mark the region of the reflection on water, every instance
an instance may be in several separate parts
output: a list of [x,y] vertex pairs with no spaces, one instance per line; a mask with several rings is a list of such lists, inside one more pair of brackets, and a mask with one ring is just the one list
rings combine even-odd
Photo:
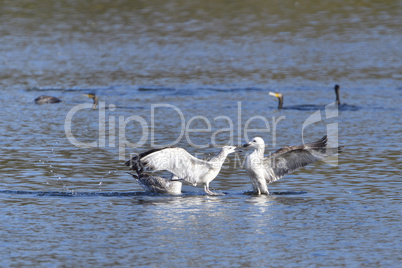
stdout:
[[[166,2],[118,1],[99,3],[76,1],[3,1],[0,11],[0,119],[0,176],[0,207],[3,217],[0,232],[3,242],[3,266],[76,266],[84,263],[90,266],[198,267],[203,266],[300,266],[383,266],[396,267],[400,257],[401,188],[400,177],[401,90],[400,85],[401,56],[400,5],[397,1],[357,1],[350,3],[324,1],[175,1]],[[346,146],[337,166],[315,163],[270,185],[271,196],[244,195],[252,187],[242,165],[246,153],[229,156],[219,175],[211,184],[211,190],[225,192],[225,196],[206,196],[201,188],[186,186],[182,196],[149,195],[126,173],[125,160],[133,153],[144,152],[154,144],[162,146],[175,141],[183,131],[182,122],[191,129],[208,129],[203,132],[189,132],[176,144],[201,158],[216,155],[217,147],[229,143],[240,145],[253,136],[262,136],[268,145],[267,153],[286,145],[300,144],[303,123],[315,110],[277,109],[277,101],[268,95],[268,91],[281,92],[286,96],[285,107],[307,104],[325,106],[335,100],[333,86],[340,83],[342,107],[337,117],[327,118],[324,108],[320,113],[323,120],[304,129],[304,140],[311,142],[325,135],[329,124],[338,123],[339,144]],[[104,115],[97,110],[81,109],[71,119],[72,136],[82,143],[101,142],[106,146],[79,148],[73,145],[65,134],[66,114],[79,104],[92,102],[81,94],[95,92],[107,108],[112,103],[116,109],[106,109]],[[40,95],[52,95],[64,101],[56,104],[34,105],[34,99]],[[145,127],[133,120],[119,130],[119,123],[131,116],[141,117],[146,123]],[[249,122],[248,128],[256,131],[244,132],[247,122],[254,116],[268,118],[269,132],[261,119]],[[156,104],[168,104],[176,108],[151,109]],[[203,116],[211,126],[200,120],[187,125],[196,116]],[[127,143],[138,144],[140,148],[127,148]],[[99,133],[100,125],[105,125],[105,134]],[[208,145],[201,149],[190,144]]]

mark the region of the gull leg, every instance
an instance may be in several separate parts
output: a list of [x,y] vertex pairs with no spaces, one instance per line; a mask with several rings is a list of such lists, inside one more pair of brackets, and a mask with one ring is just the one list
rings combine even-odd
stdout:
[[259,187],[258,190],[257,195],[261,195],[261,192]]
[[210,188],[206,185],[204,185],[204,191],[209,195],[215,195],[208,189]]
[[211,191],[210,192],[209,185],[204,185],[204,190],[207,194],[208,195],[214,196],[219,195],[225,195],[220,193],[215,193]]

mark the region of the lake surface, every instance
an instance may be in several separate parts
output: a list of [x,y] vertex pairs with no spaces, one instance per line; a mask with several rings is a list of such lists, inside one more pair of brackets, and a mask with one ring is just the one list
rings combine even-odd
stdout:
[[[398,267],[402,261],[401,150],[402,44],[401,5],[396,1],[360,1],[353,3],[326,1],[178,1],[117,1],[110,3],[71,1],[3,1],[0,11],[0,135],[1,139],[0,192],[2,267],[213,267]],[[283,146],[315,141],[328,133],[331,143],[346,146],[338,158],[328,163],[315,163],[270,185],[271,196],[245,195],[252,187],[242,165],[248,150],[229,156],[217,178],[210,185],[212,190],[226,195],[208,197],[201,188],[185,186],[180,196],[146,194],[128,173],[124,163],[131,154],[162,146],[180,146],[200,158],[214,156],[224,144],[241,145],[254,136],[262,136],[267,144],[266,154]],[[336,112],[323,108],[335,100],[334,84],[340,84],[342,108]],[[58,104],[36,105],[33,100],[40,95],[52,95],[64,100]],[[268,95],[269,90],[284,93],[284,110],[277,109],[277,99]],[[82,94],[94,92],[99,97],[101,109],[91,110],[91,100]],[[292,105],[320,105],[306,110],[292,109]]]

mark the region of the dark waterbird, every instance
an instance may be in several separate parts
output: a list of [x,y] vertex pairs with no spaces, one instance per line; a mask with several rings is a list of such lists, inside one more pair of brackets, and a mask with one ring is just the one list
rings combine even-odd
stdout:
[[[177,194],[181,188],[181,183],[188,184],[194,186],[203,187],[205,192],[209,195],[217,195],[209,190],[209,184],[218,175],[225,160],[228,154],[235,152],[236,146],[223,146],[219,154],[207,161],[199,159],[191,155],[184,148],[170,147],[150,150],[135,156],[130,160],[125,163],[131,169],[136,171],[138,176],[134,177],[145,190],[151,190],[160,193]],[[167,171],[173,174],[170,179],[166,179],[159,177],[146,176],[142,175],[143,170],[160,171]],[[172,185],[172,180],[175,183]]]
[[58,103],[62,102],[59,98],[51,96],[43,95],[42,95],[38,97],[33,101],[37,104],[43,104],[54,103]]
[[349,110],[351,111],[355,111],[359,109],[358,107],[353,105],[349,105],[345,103],[341,103],[340,98],[340,87],[339,85],[335,85],[334,89],[335,89],[336,98],[336,102],[338,106],[338,109],[341,110],[345,111]]
[[301,145],[283,147],[266,157],[264,157],[265,143],[263,139],[259,137],[256,137],[248,143],[242,146],[254,148],[253,152],[249,154],[246,160],[245,167],[247,173],[250,177],[253,189],[253,193],[257,195],[264,194],[269,194],[268,188],[267,184],[271,183],[294,171],[311,163],[322,160],[329,156],[334,155],[340,152],[343,146],[332,148],[327,147],[327,135],[317,141],[312,143]]
[[314,110],[321,109],[325,106],[319,105],[309,104],[301,105],[297,105],[284,107],[283,105],[284,101],[284,96],[282,93],[274,92],[269,92],[269,95],[278,98],[278,109],[283,109],[302,110]]
[[92,109],[96,109],[98,105],[99,99],[98,95],[97,97],[95,93],[90,93],[88,94],[83,94],[83,95],[88,97],[92,99],[93,100],[93,104]]
[[[274,92],[269,92],[269,95],[278,98],[278,109],[284,109],[305,110],[311,110],[324,109],[326,105],[320,105],[310,104],[302,105],[288,106],[284,107],[283,105],[284,101],[284,96],[282,93]],[[336,102],[339,109],[348,109],[353,110],[357,109],[357,107],[349,105],[343,104],[341,104],[340,97],[340,86],[336,84],[334,87],[336,98],[335,102]]]

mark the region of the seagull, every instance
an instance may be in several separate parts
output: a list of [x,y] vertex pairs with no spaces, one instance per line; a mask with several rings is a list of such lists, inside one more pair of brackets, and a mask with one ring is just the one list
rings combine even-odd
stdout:
[[146,192],[152,193],[167,194],[176,195],[180,195],[181,193],[182,186],[182,182],[177,179],[177,177],[172,177],[172,179],[167,179],[157,176],[153,176],[146,174],[142,173],[138,175],[131,173],[127,173],[131,175],[132,175],[135,180],[143,187]]
[[[156,171],[161,171],[165,170],[173,174],[169,180],[158,177],[161,179],[155,179],[159,182],[155,183],[153,179],[145,180],[139,184],[147,189],[161,186],[166,189],[166,193],[169,193],[168,184],[174,181],[178,181],[187,184],[200,187],[204,187],[204,191],[209,195],[218,195],[209,190],[209,183],[218,175],[225,160],[229,153],[235,153],[236,147],[234,146],[223,146],[219,154],[207,161],[199,159],[188,153],[185,149],[176,147],[167,147],[159,149],[152,149],[150,150],[135,156],[124,164],[137,172],[139,179],[141,179],[142,172],[145,170]],[[143,185],[144,183],[148,185],[145,187]],[[174,188],[178,188],[177,184]],[[159,186],[154,186],[158,184]]]
[[287,174],[292,172],[311,163],[322,160],[326,157],[339,153],[343,147],[330,148],[326,147],[327,141],[327,137],[326,135],[318,141],[303,145],[289,146],[281,148],[267,157],[264,157],[265,142],[262,138],[256,137],[248,143],[242,146],[255,148],[253,152],[247,156],[245,167],[246,171],[250,178],[253,188],[253,194],[259,195],[262,194],[269,194],[267,183],[268,184],[280,179]]
[[33,101],[37,104],[42,104],[53,103],[57,103],[62,102],[59,98],[51,96],[43,95],[42,95],[38,97]]

